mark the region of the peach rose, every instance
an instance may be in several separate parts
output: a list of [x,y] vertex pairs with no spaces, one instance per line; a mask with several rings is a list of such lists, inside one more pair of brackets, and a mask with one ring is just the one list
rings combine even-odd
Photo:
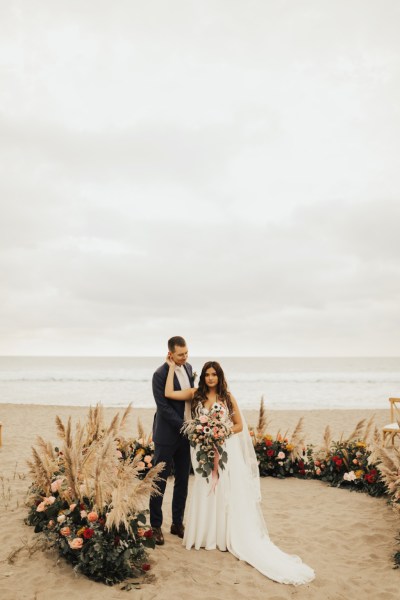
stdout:
[[143,461],[139,461],[137,465],[139,469],[141,469],[145,468],[146,465],[145,464]]
[[63,514],[62,514],[57,517],[57,519],[58,523],[62,523],[66,520],[66,516]]
[[46,510],[46,506],[45,502],[41,502],[37,507],[36,511],[38,512],[42,512]]
[[61,527],[60,534],[64,536],[69,536],[71,533],[71,531],[69,527],[67,526],[62,528]]
[[89,522],[94,522],[98,520],[98,514],[96,512],[92,511],[87,516]]
[[153,467],[151,466],[153,466],[151,462],[149,464],[148,462],[148,467],[151,468]]
[[75,509],[77,505],[75,504],[77,503],[74,503],[69,506],[71,507],[69,507],[71,512]]
[[49,496],[51,497],[45,498],[44,502],[49,505],[55,504],[54,503],[56,500],[57,499],[53,496]]
[[144,460],[145,463],[150,463],[152,459],[150,455],[146,455],[143,460]]
[[54,493],[60,490],[62,485],[63,479],[59,478],[60,479],[57,479],[51,483],[51,491]]
[[87,517],[87,511],[85,510],[81,510],[80,513],[80,515],[82,519],[86,517]]
[[203,424],[208,422],[208,417],[206,415],[202,415],[199,417],[200,423],[204,423]]
[[79,537],[77,538],[72,539],[74,540],[69,541],[69,545],[71,549],[81,549],[83,545],[83,539]]

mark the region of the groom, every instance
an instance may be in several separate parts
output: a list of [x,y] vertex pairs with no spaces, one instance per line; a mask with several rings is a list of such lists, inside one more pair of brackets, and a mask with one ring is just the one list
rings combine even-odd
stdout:
[[[185,402],[167,399],[164,394],[166,381],[169,369],[166,362],[154,372],[152,383],[153,394],[157,407],[153,425],[154,457],[154,464],[165,461],[165,466],[160,475],[162,479],[158,485],[161,495],[150,497],[150,521],[154,534],[155,543],[159,545],[165,544],[161,527],[163,520],[162,505],[167,479],[173,462],[175,479],[172,503],[172,523],[170,533],[183,538],[184,533],[183,518],[188,488],[188,482],[190,467],[190,446],[187,438],[182,435],[180,431],[184,421]],[[178,335],[168,340],[168,356],[175,362],[174,391],[194,387],[194,380],[191,365],[187,364],[188,350],[185,340]]]

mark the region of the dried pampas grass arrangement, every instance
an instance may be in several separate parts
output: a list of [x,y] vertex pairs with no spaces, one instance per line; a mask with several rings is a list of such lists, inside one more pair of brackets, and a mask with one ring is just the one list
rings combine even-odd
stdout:
[[119,448],[125,444],[122,431],[126,424],[131,411],[131,406],[127,407],[120,419],[118,412],[107,427],[105,423],[103,406],[99,405],[90,408],[85,423],[77,422],[73,430],[70,417],[65,425],[57,415],[56,428],[62,443],[57,454],[51,445],[41,438],[37,438],[37,448],[32,447],[32,459],[28,463],[33,482],[33,495],[39,490],[48,497],[51,493],[52,485],[56,479],[63,480],[58,490],[59,496],[68,503],[89,501],[97,512],[106,515],[106,528],[124,526],[129,532],[131,516],[145,507],[150,495],[156,495],[158,491],[157,483],[160,479],[159,474],[163,467],[163,462],[152,468],[143,479],[139,478],[140,469],[138,465],[140,458],[129,460],[122,460]]

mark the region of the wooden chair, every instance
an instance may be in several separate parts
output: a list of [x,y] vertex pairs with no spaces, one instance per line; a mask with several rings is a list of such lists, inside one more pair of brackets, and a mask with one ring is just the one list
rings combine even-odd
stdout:
[[[394,445],[394,441],[396,436],[400,436],[400,402],[400,398],[389,398],[390,406],[390,417],[391,421],[389,425],[384,426],[382,430],[383,438],[383,445],[385,445],[387,438],[391,438],[392,445]],[[399,406],[396,406],[397,403]]]

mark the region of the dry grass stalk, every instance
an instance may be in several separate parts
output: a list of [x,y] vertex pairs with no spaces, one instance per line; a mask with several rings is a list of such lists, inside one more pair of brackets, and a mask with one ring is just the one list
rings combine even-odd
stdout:
[[325,430],[323,438],[323,448],[326,452],[329,455],[330,451],[332,440],[332,436],[330,426],[328,425]]
[[[304,417],[301,417],[298,422],[293,432],[289,442],[293,447],[291,453],[292,459],[300,458],[302,456],[302,452],[304,445],[304,433],[303,429]],[[286,433],[284,437],[285,439]]]
[[121,465],[111,497],[111,509],[107,515],[106,526],[109,530],[122,524],[126,529],[132,533],[132,529],[130,523],[130,515],[135,514],[147,500],[149,496],[159,494],[156,484],[160,479],[159,474],[164,466],[161,463],[151,469],[143,480],[138,479],[140,456],[131,462],[126,462]]
[[125,429],[126,425],[127,427],[128,419],[132,411],[132,403],[130,403],[125,410],[122,416],[120,423],[120,431]]
[[26,461],[29,467],[29,471],[38,487],[47,495],[50,493],[50,488],[55,465],[51,458],[47,453],[47,450],[42,451],[42,456],[40,456],[37,450],[32,446],[33,461]]
[[137,423],[138,440],[143,440],[144,443],[145,437],[145,433],[143,425],[140,418],[138,418]]
[[355,428],[350,435],[346,440],[348,442],[357,441],[361,439],[363,439],[363,435],[364,427],[366,419],[362,419],[362,420],[358,422]]
[[395,447],[389,450],[380,446],[376,448],[376,453],[380,462],[376,465],[381,474],[381,476],[388,489],[391,496],[391,501],[393,508],[396,512],[400,513],[400,450]]
[[261,396],[260,404],[258,420],[258,423],[256,429],[256,436],[257,440],[261,440],[264,437],[266,429],[268,425],[268,421],[266,417],[264,405],[264,395]]
[[58,435],[61,439],[64,439],[65,437],[65,428],[59,416],[56,416],[56,424]]
[[365,430],[363,434],[362,439],[367,443],[370,436],[371,431],[373,424],[375,416],[375,415],[376,414],[372,415],[367,424],[365,428]]

